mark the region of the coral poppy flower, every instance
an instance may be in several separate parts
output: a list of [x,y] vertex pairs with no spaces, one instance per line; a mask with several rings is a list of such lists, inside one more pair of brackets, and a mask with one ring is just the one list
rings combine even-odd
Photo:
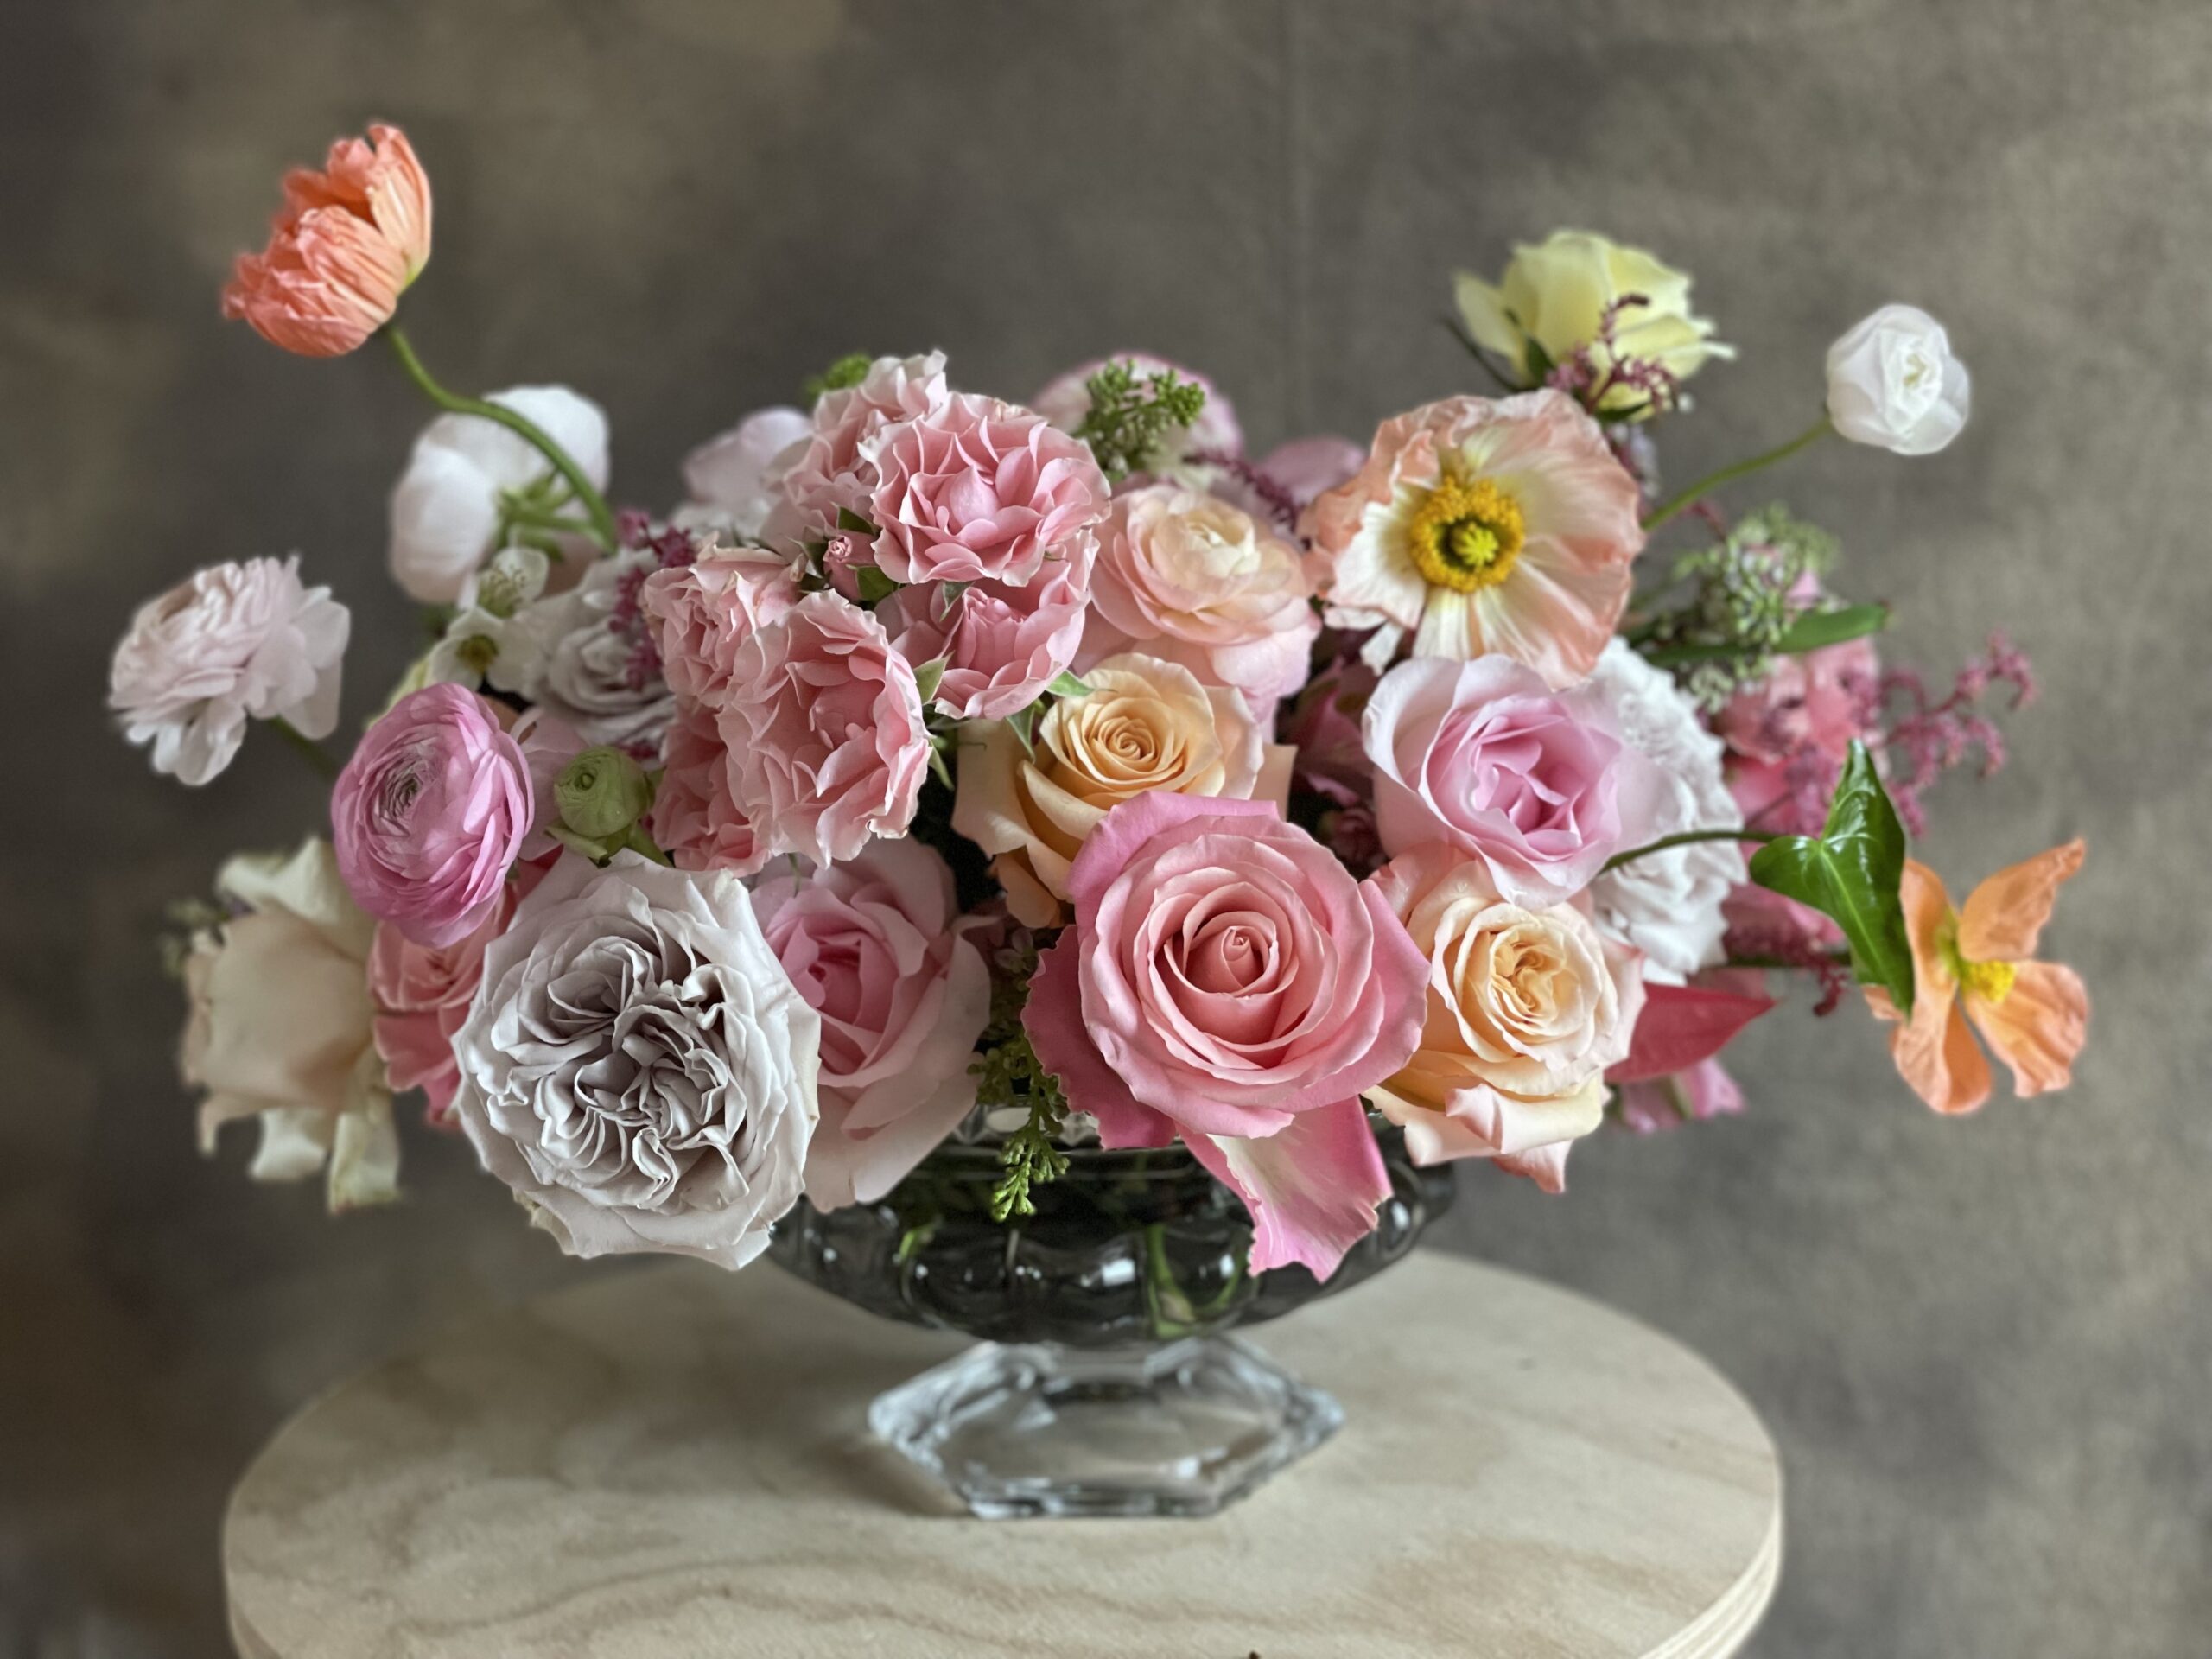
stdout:
[[1891,1038],[1891,1052],[1903,1077],[1933,1109],[1948,1113],[1969,1112],[1982,1104],[1992,1090],[1990,1068],[1969,1031],[1969,1023],[2012,1071],[2016,1094],[2024,1097],[2065,1087],[2086,1036],[2089,1001],[2080,976],[2065,966],[2031,960],[2041,928],[2051,915],[2058,886],[2079,871],[2086,849],[2079,838],[1988,877],[1955,912],[1939,876],[1918,862],[1906,862],[1901,892],[1915,968],[1915,1002],[1910,1020],[1903,1020],[1885,991],[1869,988],[1868,1003],[1879,1019],[1899,1023]]
[[1643,546],[1639,487],[1614,456],[1599,425],[1561,391],[1547,390],[1498,399],[1458,397],[1425,406],[1382,423],[1360,473],[1312,504],[1304,527],[1332,571],[1329,620],[1346,628],[1383,626],[1377,649],[1384,661],[1406,631],[1414,632],[1414,655],[1464,659],[1499,652],[1536,670],[1560,690],[1586,677],[1617,625],[1631,588],[1630,563]]
[[240,255],[221,298],[225,317],[244,320],[271,343],[300,355],[325,358],[351,353],[391,318],[404,289],[426,264],[431,249],[432,207],[429,182],[404,133],[391,125],[372,124],[366,140],[349,137],[333,143],[323,172],[296,168],[284,179],[285,206],[274,219],[271,237],[263,253]]

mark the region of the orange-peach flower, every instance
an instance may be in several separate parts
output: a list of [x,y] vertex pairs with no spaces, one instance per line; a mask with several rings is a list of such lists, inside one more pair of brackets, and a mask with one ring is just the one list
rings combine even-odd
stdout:
[[1978,1108],[1992,1091],[1991,1069],[1971,1034],[1975,1030],[2012,1072],[2016,1094],[2024,1097],[2065,1087],[2087,1033],[2089,1001],[2080,976],[2066,966],[2032,960],[2039,933],[2051,914],[2058,887],[2080,869],[2086,850],[2078,838],[1991,875],[1954,912],[1939,876],[1918,862],[1907,861],[1901,892],[1915,969],[1915,1000],[1910,1019],[1903,1018],[1885,990],[1869,988],[1868,1002],[1878,1017],[1897,1024],[1890,1039],[1892,1056],[1904,1079],[1936,1111],[1961,1114]]
[[225,317],[244,320],[270,343],[302,356],[331,357],[351,353],[391,318],[404,289],[427,264],[431,250],[432,207],[429,181],[402,130],[388,124],[372,124],[366,138],[344,137],[333,143],[323,172],[296,168],[283,180],[285,205],[274,219],[270,240],[262,253],[240,254],[221,298]]

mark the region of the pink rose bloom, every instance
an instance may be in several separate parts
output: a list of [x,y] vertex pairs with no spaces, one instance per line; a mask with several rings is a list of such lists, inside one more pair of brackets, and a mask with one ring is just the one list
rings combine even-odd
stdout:
[[1031,401],[1031,405],[1061,430],[1073,434],[1087,416],[1092,405],[1085,383],[1109,362],[1128,364],[1141,380],[1172,372],[1179,380],[1198,384],[1206,395],[1198,421],[1186,431],[1168,435],[1174,441],[1166,453],[1144,458],[1144,472],[1164,473],[1176,467],[1189,455],[1240,456],[1244,451],[1244,439],[1233,405],[1208,378],[1159,357],[1141,353],[1117,353],[1109,359],[1096,359],[1068,370],[1048,383]]
[[532,772],[522,745],[505,729],[493,704],[462,687],[442,683],[412,692],[369,729],[335,783],[332,802],[334,849],[340,874],[356,901],[367,913],[392,923],[408,938],[425,946],[452,945],[484,925],[501,903],[508,868],[524,850],[534,828]]
[[875,611],[908,663],[945,662],[934,697],[935,707],[956,719],[1001,719],[1028,706],[1075,658],[1084,635],[1096,551],[1096,539],[1085,534],[1071,546],[1065,559],[1047,568],[1041,579],[1020,587],[995,582],[901,588],[882,602]]
[[693,563],[656,570],[644,578],[637,601],[656,646],[667,684],[681,702],[713,707],[725,692],[737,648],[752,632],[782,618],[800,599],[803,568],[796,559],[758,547],[722,548],[710,543]]
[[1171,486],[1152,486],[1116,498],[1101,531],[1091,595],[1093,612],[1077,660],[1081,666],[1135,649],[1190,669],[1205,683],[1241,690],[1255,710],[1265,711],[1306,683],[1310,649],[1321,627],[1301,554],[1227,502]]
[[1688,1122],[1741,1113],[1745,1104],[1740,1089],[1717,1058],[1707,1058],[1684,1071],[1662,1077],[1624,1084],[1619,1086],[1619,1116],[1624,1126],[1638,1134],[1657,1133]]
[[202,785],[226,769],[241,745],[247,719],[283,719],[308,738],[326,737],[337,724],[341,662],[350,631],[350,613],[323,588],[303,588],[296,554],[283,563],[268,557],[210,567],[140,607],[117,649],[111,666],[110,707],[122,717],[129,742],[152,742],[152,766],[191,785]]
[[652,837],[679,868],[689,870],[728,870],[740,875],[752,875],[766,865],[770,855],[749,820],[736,807],[730,793],[731,765],[712,710],[681,707],[664,741],[663,772],[647,821]]
[[1049,563],[1065,562],[1105,514],[1109,488],[1088,448],[1032,411],[986,397],[957,393],[929,412],[884,430],[868,450],[879,478],[866,515],[875,526],[874,562],[889,578],[902,583],[990,580],[1020,587],[1037,581]]
[[840,509],[864,516],[879,478],[868,449],[885,427],[921,416],[941,405],[950,395],[945,383],[944,353],[935,351],[918,357],[877,359],[857,385],[823,394],[811,412],[810,435],[778,458],[783,505],[772,514],[763,534],[777,542],[822,536],[836,526]]
[[497,903],[474,931],[442,947],[417,944],[390,922],[378,924],[368,961],[368,983],[374,1010],[372,1022],[374,1044],[394,1091],[420,1087],[428,1097],[427,1120],[437,1128],[458,1129],[449,1108],[460,1078],[451,1040],[464,1021],[480,977],[485,946],[505,931],[520,893],[515,883],[504,883]]
[[1405,1064],[1420,1038],[1427,965],[1379,893],[1354,880],[1326,850],[1265,804],[1151,792],[1117,806],[1090,835],[1071,872],[1077,919],[1044,957],[1022,1017],[1040,1062],[1058,1077],[1072,1108],[1094,1115],[1105,1147],[1166,1145],[1179,1135],[1204,1166],[1241,1196],[1254,1217],[1253,1270],[1300,1262],[1325,1279],[1373,1224],[1388,1183],[1357,1096]]
[[1375,806],[1382,843],[1394,856],[1439,840],[1486,865],[1500,895],[1513,903],[1542,907],[1576,895],[1650,819],[1659,797],[1656,767],[1620,738],[1602,698],[1586,692],[1552,693],[1535,672],[1499,656],[1465,662],[1419,658],[1386,673],[1370,699],[1363,718],[1363,742],[1375,770]]
[[968,1069],[989,1010],[989,978],[982,957],[957,925],[952,874],[938,854],[921,842],[875,841],[849,861],[799,876],[782,866],[756,884],[752,900],[764,935],[802,999],[821,1016],[819,1121],[804,1163],[807,1197],[820,1210],[874,1201],[887,1192],[963,1118],[975,1103],[976,1086]]
[[735,810],[761,833],[767,856],[798,851],[823,864],[852,858],[874,836],[902,836],[913,817],[931,751],[912,666],[893,649],[879,620],[835,593],[817,593],[800,601],[779,621],[748,636],[739,647],[716,728],[730,758],[730,793]]

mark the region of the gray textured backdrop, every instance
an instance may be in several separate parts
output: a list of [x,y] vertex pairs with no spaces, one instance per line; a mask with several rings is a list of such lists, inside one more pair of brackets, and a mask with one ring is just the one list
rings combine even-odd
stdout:
[[945,346],[963,383],[1022,396],[1050,371],[1103,350],[1142,346],[1205,366],[1232,392],[1255,441],[1373,420],[1470,379],[1435,321],[1454,263],[1494,268],[1512,240],[1573,222],[1649,245],[1689,269],[1742,363],[1708,370],[1668,457],[1678,479],[1799,428],[1834,331],[1891,297],[1941,314],[1976,375],[1975,422],[1951,452],[1914,463],[1831,444],[1783,480],[1802,510],[1843,531],[1853,589],[1900,605],[1891,653],[1948,671],[2002,619],[2041,664],[2045,703],[2014,722],[2014,768],[1940,793],[1934,855],[1961,879],[2081,831],[2092,852],[2050,937],[2095,995],[2092,1052],[2071,1094],[1940,1122],[1902,1092],[1862,1014],[1777,1017],[1738,1052],[1755,1104],[1743,1120],[1581,1151],[1565,1201],[1475,1176],[1448,1242],[1586,1288],[1700,1346],[1760,1405],[1788,1457],[1791,1555],[1763,1655],[2201,1656],[2212,1649],[2212,1204],[2205,1077],[2208,517],[2212,11],[2192,1],[1549,0],[1548,3],[734,4],[728,0],[359,4],[10,3],[0,24],[0,663],[9,719],[0,1181],[0,1654],[161,1656],[219,1649],[214,1532],[225,1484],[289,1408],[421,1325],[575,1275],[453,1148],[416,1144],[409,1205],[330,1225],[308,1191],[261,1191],[194,1157],[168,1057],[178,1007],[149,944],[167,900],[200,890],[226,849],[287,842],[319,817],[317,791],[270,742],[197,795],[149,777],[99,714],[106,652],[133,602],[200,562],[296,549],[357,608],[348,709],[359,712],[410,650],[411,619],[380,575],[382,498],[420,415],[385,361],[296,362],[214,315],[228,254],[258,234],[280,167],[379,113],[407,124],[436,177],[439,247],[411,312],[425,353],[461,386],[566,379],[611,410],[620,499],[664,500],[683,448],[847,349]]

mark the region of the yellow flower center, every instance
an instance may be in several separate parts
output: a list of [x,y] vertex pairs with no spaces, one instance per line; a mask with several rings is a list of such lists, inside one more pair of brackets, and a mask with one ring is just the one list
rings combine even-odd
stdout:
[[1503,581],[1516,560],[1524,542],[1524,519],[1519,503],[1489,478],[1464,482],[1446,474],[1414,514],[1408,531],[1415,566],[1430,584],[1470,593]]
[[1955,920],[1946,925],[1938,941],[1946,962],[1961,986],[1968,993],[1993,1006],[2002,1002],[2014,985],[2019,965],[2011,961],[1969,961],[1961,955],[1957,938]]

